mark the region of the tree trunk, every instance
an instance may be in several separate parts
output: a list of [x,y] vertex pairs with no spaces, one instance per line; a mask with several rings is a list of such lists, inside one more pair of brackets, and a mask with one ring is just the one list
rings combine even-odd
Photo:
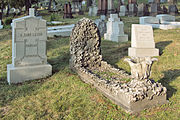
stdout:
[[1,14],[0,19],[1,21],[3,17],[4,7],[4,0],[2,0],[1,9],[1,13],[0,16]]
[[49,4],[48,8],[49,12],[51,10],[51,6],[52,0],[49,0]]
[[8,6],[6,16],[7,18],[9,15],[10,7],[9,3],[8,5],[7,8]]
[[31,0],[26,0],[25,3],[26,11],[27,15],[29,11],[29,8],[31,8]]

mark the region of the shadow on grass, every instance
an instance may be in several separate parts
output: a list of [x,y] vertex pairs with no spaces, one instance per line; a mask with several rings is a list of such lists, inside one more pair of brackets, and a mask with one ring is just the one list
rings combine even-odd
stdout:
[[49,64],[53,65],[52,66],[52,70],[53,68],[52,73],[53,74],[54,74],[60,71],[65,69],[65,68],[69,66],[70,53],[68,52],[67,52],[62,55],[58,56],[55,58],[54,58],[48,60]]
[[163,53],[163,49],[164,51],[165,47],[172,43],[172,41],[162,41],[157,43],[156,44],[156,48],[160,49],[159,50],[160,57]]
[[[21,83],[8,85],[7,78],[7,76],[5,75],[1,77],[0,78],[0,107],[6,106],[16,99],[38,93],[38,91],[42,86],[48,79],[48,78],[41,79],[29,81]],[[61,51],[61,49],[57,49],[63,47],[69,44],[69,41],[65,39],[61,40],[52,40],[47,43],[47,46],[50,51],[52,50],[53,51],[58,52],[58,55],[52,58],[52,59],[48,59],[48,61],[53,67],[53,74],[59,71],[64,69],[64,68],[68,66],[69,62],[69,56],[70,58],[69,52],[69,48],[68,50],[63,48]],[[52,55],[50,56],[52,57]],[[1,111],[0,113],[1,115]]]
[[121,59],[128,55],[128,49],[130,46],[130,42],[129,44],[127,43],[119,43],[108,41],[106,41],[106,40],[102,42],[102,48],[101,46],[102,50],[102,54],[103,60],[108,62],[110,64],[117,68],[119,67],[115,64]]
[[164,73],[164,77],[157,82],[159,82],[165,87],[167,88],[167,97],[168,99],[174,95],[172,94],[175,94],[177,90],[178,89],[176,89],[169,85],[170,83],[171,82],[175,80],[176,78],[180,76],[180,70],[178,69],[173,69],[175,70],[170,70],[162,72]]

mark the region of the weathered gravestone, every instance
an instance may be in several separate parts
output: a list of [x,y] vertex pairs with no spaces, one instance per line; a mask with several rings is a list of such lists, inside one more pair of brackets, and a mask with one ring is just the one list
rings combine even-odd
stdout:
[[83,14],[82,7],[82,0],[72,0],[72,13],[74,13]]
[[137,4],[133,3],[129,4],[128,5],[128,16],[136,16],[138,11]]
[[173,5],[169,5],[168,8],[168,13],[172,15],[176,15],[179,14],[177,6],[174,4]]
[[108,0],[108,14],[112,14],[115,13],[114,4],[114,0]]
[[[140,83],[140,85],[141,87],[145,85],[147,88],[142,87],[145,91],[146,96],[140,105],[144,106],[146,104],[146,107],[151,106],[151,107],[156,105],[159,104],[163,104],[167,103],[166,96],[167,89],[157,82],[156,83],[152,80],[149,79],[151,72],[151,68],[154,61],[158,61],[157,60],[156,58],[150,58],[153,56],[159,56],[159,50],[155,48],[155,45],[153,35],[153,30],[151,26],[147,25],[139,25],[133,24],[132,27],[132,31],[131,48],[129,48],[128,53],[128,55],[132,58],[126,58],[125,61],[127,61],[129,64],[131,68],[131,76],[135,79],[131,81],[131,84],[135,83],[134,84],[134,86]],[[143,103],[144,102],[145,102],[147,103]]]
[[128,41],[128,35],[124,34],[124,25],[122,21],[120,21],[120,17],[119,19],[118,14],[110,14],[110,18],[108,19],[107,26],[107,31],[104,35],[104,39],[113,41],[118,42],[124,42]]
[[89,14],[88,12],[89,16],[97,16],[98,8],[96,5],[95,0],[91,0],[94,2],[92,2],[92,6],[89,7]]
[[98,18],[97,20],[96,18],[95,23],[97,26],[99,30],[101,37],[104,36],[104,35],[107,30],[106,20],[105,22],[106,18],[106,16],[105,15],[101,15],[99,20]]
[[162,8],[161,8],[159,3],[152,3],[150,9],[150,15],[152,16],[156,16],[158,14],[162,14],[163,12]]
[[52,74],[52,67],[51,65],[47,63],[46,48],[47,34],[46,25],[46,21],[42,19],[36,18],[34,15],[34,9],[29,9],[30,13],[29,16],[27,16],[13,20],[12,35],[12,64],[7,65],[7,79],[9,84],[13,83],[17,83],[24,82],[24,81],[37,79],[44,78]]
[[121,5],[120,8],[119,16],[125,16],[127,12],[127,9],[125,5]]
[[[84,82],[92,84],[101,92],[108,98],[125,109],[128,112],[134,113],[139,112],[144,109],[154,106],[154,105],[166,103],[166,88],[160,84],[152,81],[148,79],[140,81],[134,78],[129,82],[125,81],[125,79],[130,79],[130,76],[123,71],[118,69],[114,68],[106,62],[102,61],[101,48],[101,40],[97,26],[91,20],[84,18],[77,23],[73,29],[71,36],[70,47],[70,53],[71,57],[70,62],[70,67],[73,71],[77,72],[80,77]],[[106,73],[105,75],[102,73]]]
[[139,4],[138,7],[138,11],[137,16],[141,17],[142,16],[148,16],[149,14],[149,12],[148,5],[147,5],[143,3],[141,4]]

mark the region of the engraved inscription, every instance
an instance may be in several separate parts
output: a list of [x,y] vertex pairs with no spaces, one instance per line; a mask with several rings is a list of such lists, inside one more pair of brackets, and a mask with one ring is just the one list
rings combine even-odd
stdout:
[[152,41],[152,34],[150,30],[146,28],[139,28],[141,29],[137,29],[137,40],[140,41]]
[[43,33],[22,33],[18,36],[23,37],[38,37],[43,35]]

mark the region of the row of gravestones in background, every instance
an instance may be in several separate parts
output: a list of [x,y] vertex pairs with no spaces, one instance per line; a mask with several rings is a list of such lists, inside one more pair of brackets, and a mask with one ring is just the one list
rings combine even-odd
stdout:
[[[162,104],[166,103],[166,88],[159,83],[157,83],[149,79],[151,71],[151,65],[156,59],[150,57],[159,55],[158,49],[155,49],[155,45],[153,37],[153,31],[151,26],[141,25],[132,25],[132,48],[129,48],[129,55],[134,57],[130,59],[125,60],[130,64],[132,76],[129,75],[124,71],[113,67],[106,62],[102,60],[101,50],[100,43],[101,45],[101,40],[99,31],[96,25],[91,20],[84,18],[77,23],[73,29],[71,36],[70,47],[70,55],[71,53],[70,65],[71,69],[78,73],[78,74],[84,82],[91,83],[100,91],[106,96],[117,104],[123,107],[126,111],[130,112],[135,113],[158,104]],[[17,83],[29,80],[44,78],[52,74],[52,66],[47,63],[46,49],[47,33],[46,21],[42,19],[36,18],[34,15],[34,9],[29,9],[31,15],[20,18],[13,20],[12,31],[12,64],[7,65],[7,79],[10,85],[12,83]],[[117,77],[110,80],[97,76],[93,71],[101,72],[102,68],[105,71],[109,71],[115,73]],[[127,83],[123,83],[123,79],[131,79],[131,81]],[[113,19],[114,15],[112,13],[110,19]]]
[[[100,15],[104,15],[112,13],[124,13],[123,17],[126,14],[128,14],[130,16],[141,16],[154,15],[152,16],[159,14],[166,14],[168,13],[174,15],[178,14],[178,9],[175,3],[171,1],[169,3],[168,9],[167,9],[164,4],[161,8],[160,3],[160,1],[153,1],[148,4],[143,3],[138,5],[136,1],[137,0],[130,0],[128,1],[128,5],[126,7],[121,1],[118,6],[118,8],[114,8],[114,2],[111,0],[99,0],[98,3],[98,8],[95,3],[96,2],[92,2],[92,4],[88,6],[89,8],[89,15],[92,16]],[[64,7],[64,18],[72,18],[72,13],[76,13],[83,14],[82,7],[83,6],[79,3],[82,1],[76,1],[72,3],[72,9],[70,2],[65,4]]]

